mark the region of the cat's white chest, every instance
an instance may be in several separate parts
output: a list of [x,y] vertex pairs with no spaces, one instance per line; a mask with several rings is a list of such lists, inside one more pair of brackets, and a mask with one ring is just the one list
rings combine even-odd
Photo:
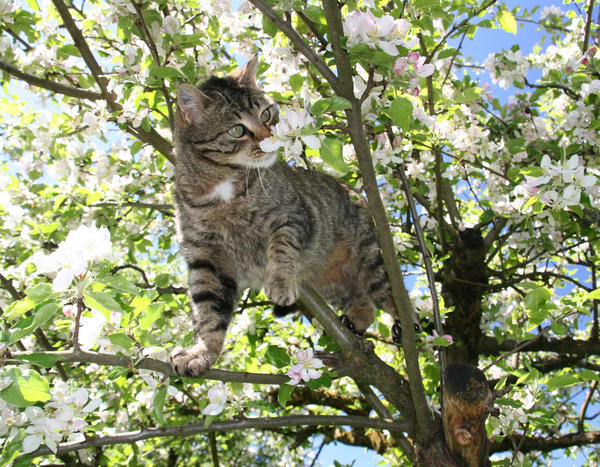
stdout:
[[209,198],[223,201],[228,202],[232,200],[235,196],[235,189],[233,179],[229,179],[219,183],[213,187],[211,191],[208,196]]

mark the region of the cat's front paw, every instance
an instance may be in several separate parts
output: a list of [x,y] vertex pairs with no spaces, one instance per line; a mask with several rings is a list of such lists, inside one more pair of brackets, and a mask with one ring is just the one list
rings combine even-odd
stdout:
[[187,348],[176,347],[170,355],[171,366],[176,373],[181,376],[192,377],[196,377],[201,375],[209,369],[212,364],[216,359],[206,348],[206,346],[197,344]]
[[265,292],[268,298],[276,304],[282,306],[287,306],[291,305],[297,301],[299,295],[295,278],[275,277],[266,281],[265,288]]

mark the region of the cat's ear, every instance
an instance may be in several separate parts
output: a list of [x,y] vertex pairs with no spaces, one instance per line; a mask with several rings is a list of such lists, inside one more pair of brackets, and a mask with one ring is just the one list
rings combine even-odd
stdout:
[[243,68],[239,69],[231,75],[240,85],[252,87],[257,88],[256,80],[256,76],[258,65],[258,54],[255,54],[253,57]]
[[202,120],[202,117],[209,102],[210,98],[192,85],[185,83],[179,84],[177,95],[177,105],[181,115],[188,124],[195,124]]

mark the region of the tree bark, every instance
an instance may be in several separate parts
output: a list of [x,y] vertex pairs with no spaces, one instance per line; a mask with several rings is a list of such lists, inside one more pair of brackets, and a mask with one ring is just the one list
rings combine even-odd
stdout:
[[488,441],[485,426],[486,418],[492,407],[493,398],[484,374],[479,370],[469,365],[456,363],[448,366],[444,379],[442,398],[442,416],[443,430],[446,442],[451,454],[458,464],[465,467],[483,467],[490,466]]

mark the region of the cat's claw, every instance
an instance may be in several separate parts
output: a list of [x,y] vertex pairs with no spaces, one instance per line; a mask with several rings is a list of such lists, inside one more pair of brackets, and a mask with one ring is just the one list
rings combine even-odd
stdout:
[[[392,328],[392,339],[394,343],[400,346],[402,345],[402,327],[399,319],[396,319]],[[419,333],[422,331],[420,325],[416,323],[413,324],[415,333]]]
[[401,324],[399,319],[396,319],[392,327],[392,339],[394,343],[400,346],[402,345],[402,329]]
[[343,325],[347,327],[349,329],[356,335],[360,337],[364,337],[365,333],[365,331],[357,331],[355,325],[346,314],[340,316],[340,319]]
[[299,296],[295,281],[291,281],[281,278],[276,278],[268,281],[265,285],[265,292],[268,298],[276,304],[282,306],[289,306],[296,302]]
[[200,348],[196,346],[186,348],[176,347],[172,352],[170,356],[171,365],[174,372],[181,376],[192,377],[196,377],[201,375],[209,369],[212,363],[209,353],[204,347]]

